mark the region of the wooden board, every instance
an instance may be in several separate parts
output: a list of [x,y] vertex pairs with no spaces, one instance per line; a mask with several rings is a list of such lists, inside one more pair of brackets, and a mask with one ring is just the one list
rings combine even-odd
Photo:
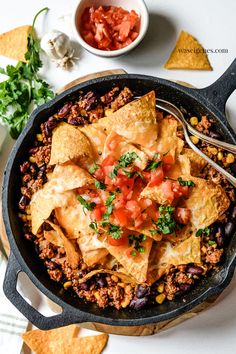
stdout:
[[[199,305],[190,311],[176,318],[154,324],[147,325],[141,326],[135,326],[129,327],[125,326],[119,327],[96,323],[84,323],[80,324],[80,326],[87,329],[94,330],[101,332],[121,335],[134,336],[145,336],[152,335],[161,331],[166,330],[179,324],[188,319],[195,317],[198,313],[212,305],[214,303],[218,296],[208,299],[203,303]],[[73,81],[63,87],[57,91],[58,94],[78,84],[92,79],[110,75],[120,74],[124,74],[126,72],[121,69],[112,70],[104,71],[84,76]],[[10,252],[10,249],[4,225],[2,218],[2,202],[0,205],[0,242],[2,245],[2,247],[8,256]],[[58,311],[58,305],[57,305],[47,298],[48,305],[56,314]],[[188,85],[182,82],[180,83],[186,86]],[[1,245],[0,246],[1,251]]]

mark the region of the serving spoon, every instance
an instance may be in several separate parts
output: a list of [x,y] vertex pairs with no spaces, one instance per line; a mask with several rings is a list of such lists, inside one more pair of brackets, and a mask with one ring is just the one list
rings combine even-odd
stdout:
[[191,140],[188,133],[188,130],[200,139],[213,145],[224,149],[231,152],[236,153],[236,146],[225,142],[222,142],[207,136],[199,132],[193,128],[191,126],[185,119],[181,111],[173,104],[165,100],[161,99],[156,99],[156,107],[174,116],[178,121],[182,125],[185,139],[187,143],[192,149],[212,166],[216,170],[220,173],[236,188],[236,178],[226,171],[220,166],[212,160],[199,149]]

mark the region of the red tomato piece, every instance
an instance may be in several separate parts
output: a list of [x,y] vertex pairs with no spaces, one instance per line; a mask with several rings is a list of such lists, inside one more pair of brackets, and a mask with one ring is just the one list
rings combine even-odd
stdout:
[[135,219],[141,215],[141,208],[136,200],[130,200],[128,201],[127,202],[125,208],[126,206],[126,208],[130,213],[132,218]]
[[149,183],[149,186],[152,187],[158,185],[163,181],[164,177],[164,175],[162,167],[158,167],[155,171],[151,171],[151,179]]
[[137,255],[137,252],[132,245],[131,247],[127,248],[127,251],[126,249],[125,253],[128,258],[132,258],[135,257],[136,253]]
[[105,175],[103,170],[100,166],[94,173],[94,175],[96,179],[100,180],[104,179]]
[[108,243],[112,246],[123,246],[127,244],[127,237],[122,237],[119,239],[115,239],[111,237],[108,235],[107,234],[107,239]]
[[92,209],[91,216],[92,220],[101,221],[104,213],[106,209],[105,206],[101,205],[97,205],[95,209],[93,211]]
[[102,167],[107,166],[113,166],[116,161],[115,157],[111,155],[108,155],[102,162]]
[[172,181],[170,180],[166,180],[162,183],[161,187],[166,199],[167,199],[170,204],[173,202],[174,198],[174,193],[172,189]]
[[114,216],[116,219],[118,224],[123,227],[128,225],[129,217],[128,219],[128,214],[126,210],[122,208],[118,209],[115,209],[113,212]]
[[191,215],[191,211],[187,208],[176,207],[175,212],[174,212],[176,220],[181,224],[187,225],[190,219]]
[[174,194],[174,198],[179,198],[183,196],[186,196],[187,198],[189,190],[188,186],[180,186],[179,182],[177,181],[175,182],[173,182],[173,189],[172,187]]
[[166,155],[162,157],[162,160],[164,164],[171,164],[171,165],[175,163],[174,157],[171,155]]

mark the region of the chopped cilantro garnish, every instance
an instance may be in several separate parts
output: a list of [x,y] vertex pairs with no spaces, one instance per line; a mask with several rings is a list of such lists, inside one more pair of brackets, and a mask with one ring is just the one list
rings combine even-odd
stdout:
[[137,254],[137,252],[133,250],[132,250],[130,254],[132,254],[130,255],[135,257]]
[[112,238],[116,239],[120,239],[122,235],[122,231],[120,227],[120,226],[114,224],[110,224],[108,230],[107,229],[108,236],[109,234]]
[[123,171],[129,179],[130,178],[131,178],[135,176],[139,176],[139,177],[143,178],[142,174],[140,174],[142,173],[136,170],[134,171],[128,171],[124,169],[123,170]]
[[212,240],[208,240],[208,244],[212,246],[217,244],[216,243],[216,242]]
[[136,236],[132,234],[128,236],[129,246],[131,246],[133,245],[135,250],[142,253],[145,252],[145,249],[142,245],[141,247],[141,243],[147,239],[146,235],[142,234],[141,234],[137,236]]
[[196,234],[197,237],[202,236],[209,236],[210,235],[210,231],[209,227],[207,227],[203,229],[199,229]]
[[149,160],[146,170],[149,171],[154,171],[159,167],[162,165],[162,161],[155,161],[151,160],[150,162]]
[[119,164],[120,166],[125,168],[126,167],[130,165],[134,162],[135,159],[139,159],[141,160],[139,156],[134,152],[127,152],[127,153],[121,156],[119,160]]
[[98,168],[98,165],[95,163],[89,168],[89,172],[92,174],[94,174]]
[[90,228],[94,230],[96,234],[100,233],[98,231],[98,226],[97,221],[94,221],[90,223],[89,226]]
[[115,192],[111,192],[110,191],[109,196],[106,200],[105,204],[106,206],[110,206],[116,197],[116,193]]
[[77,196],[77,199],[83,207],[83,208],[88,210],[91,211],[96,207],[96,204],[94,202],[90,202],[92,203],[86,201],[82,196]]
[[186,186],[190,187],[191,186],[195,186],[195,183],[191,180],[185,181],[180,177],[179,176],[178,181],[181,187],[182,186]]
[[164,234],[171,234],[175,232],[179,227],[179,226],[173,217],[173,213],[175,209],[175,207],[169,206],[160,206],[159,208],[160,214],[158,220],[155,222],[154,222],[160,231]]
[[95,186],[97,189],[106,190],[106,184],[102,182],[98,181],[95,181]]
[[161,233],[160,230],[156,230],[152,229],[154,230],[149,230],[149,232],[150,232],[152,236],[159,235]]
[[118,165],[114,167],[110,174],[111,179],[112,178],[115,178],[117,175],[118,171],[120,167],[119,165]]

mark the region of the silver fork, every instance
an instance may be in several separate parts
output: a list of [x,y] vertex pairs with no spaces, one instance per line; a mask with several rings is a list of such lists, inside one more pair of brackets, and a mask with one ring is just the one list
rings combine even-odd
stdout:
[[236,178],[226,171],[212,160],[199,149],[194,145],[189,137],[188,130],[193,134],[202,140],[211,144],[215,146],[220,147],[224,149],[233,153],[236,153],[236,146],[228,143],[219,141],[203,134],[194,129],[185,119],[181,111],[173,104],[167,101],[160,99],[156,99],[156,107],[172,115],[180,122],[183,127],[184,135],[186,141],[191,148],[204,159],[216,170],[220,173],[236,188]]

